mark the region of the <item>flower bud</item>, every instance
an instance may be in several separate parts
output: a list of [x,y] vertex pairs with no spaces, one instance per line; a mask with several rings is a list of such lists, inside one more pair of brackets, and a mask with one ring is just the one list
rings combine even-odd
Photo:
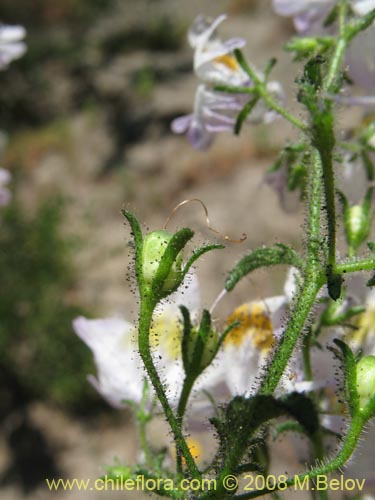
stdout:
[[198,328],[194,327],[190,330],[190,334],[186,344],[187,351],[186,356],[187,366],[185,366],[185,371],[188,372],[192,370],[198,374],[200,374],[206,367],[210,365],[217,352],[218,348],[219,338],[218,333],[214,330],[210,329],[205,337],[203,339]]
[[375,394],[375,356],[370,355],[362,357],[357,364],[357,388],[360,399],[360,410],[364,410],[370,401],[374,398]]
[[354,205],[346,210],[344,214],[344,218],[345,230],[348,242],[353,248],[357,249],[365,240],[368,237],[370,229],[370,223],[368,210],[361,205]]
[[[153,231],[146,236],[143,243],[142,258],[142,271],[145,282],[149,285],[151,285],[155,277],[161,260],[170,241],[173,236],[173,234],[163,230]],[[162,289],[164,292],[168,292],[174,288],[180,277],[182,262],[182,255],[180,253],[172,265],[169,273],[164,282]]]

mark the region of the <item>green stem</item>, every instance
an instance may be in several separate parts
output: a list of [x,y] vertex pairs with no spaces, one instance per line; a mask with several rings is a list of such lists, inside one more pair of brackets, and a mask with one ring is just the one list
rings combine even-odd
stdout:
[[236,57],[239,63],[244,70],[249,76],[254,84],[254,88],[267,104],[269,108],[273,109],[275,111],[295,126],[307,134],[309,128],[302,122],[291,114],[284,108],[277,103],[269,93],[266,87],[265,82],[261,81],[254,69],[249,66],[245,59],[240,51],[236,49],[235,52]]
[[[185,414],[186,407],[190,394],[196,379],[193,377],[187,377],[184,382],[179,401],[177,411],[177,420],[181,428],[182,428],[184,414]],[[177,449],[176,457],[177,463],[177,472],[182,474],[182,457],[179,449]]]
[[[351,456],[355,449],[358,442],[365,422],[362,416],[358,415],[352,419],[349,430],[347,434],[344,442],[340,451],[334,459],[326,464],[316,468],[308,472],[294,476],[283,483],[281,483],[281,488],[276,486],[276,491],[283,490],[285,485],[289,488],[303,483],[306,477],[309,481],[320,476],[325,476],[342,467]],[[262,489],[264,490],[261,490],[243,494],[235,497],[236,500],[246,500],[262,496],[275,490]]]
[[311,175],[311,187],[309,205],[307,256],[306,275],[304,286],[299,296],[296,301],[294,309],[278,349],[275,354],[260,388],[260,393],[265,394],[272,394],[276,388],[289,360],[312,307],[323,280],[319,270],[320,236],[321,192],[321,181],[322,167],[319,154],[313,149]]
[[369,258],[350,262],[345,262],[337,264],[336,268],[337,272],[342,273],[349,273],[365,271],[375,271],[375,257],[371,257]]
[[146,464],[150,471],[154,471],[154,466],[153,455],[148,444],[147,438],[146,435],[146,426],[148,422],[148,419],[143,418],[139,418],[141,419],[138,419],[139,439],[141,448],[142,449],[145,456]]
[[329,93],[334,90],[335,81],[340,70],[341,66],[347,43],[346,32],[347,0],[341,0],[339,8],[339,35],[337,43],[331,61],[328,72],[323,85],[323,89]]
[[177,420],[170,406],[161,381],[153,361],[150,348],[149,338],[153,312],[156,304],[153,300],[148,297],[145,293],[141,293],[141,304],[139,324],[139,336],[138,341],[140,354],[157,396],[163,408],[164,412],[172,431],[177,447],[185,459],[188,468],[191,474],[195,478],[200,479],[201,476],[185,440]]

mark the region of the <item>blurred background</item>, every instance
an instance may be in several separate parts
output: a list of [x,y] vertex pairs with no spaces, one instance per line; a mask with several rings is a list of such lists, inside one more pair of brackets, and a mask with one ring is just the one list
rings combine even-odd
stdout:
[[[170,131],[171,119],[191,111],[197,81],[192,71],[192,52],[186,41],[186,30],[198,13],[215,16],[225,11],[230,16],[220,29],[221,37],[242,36],[249,40],[245,53],[260,70],[274,54],[279,60],[272,77],[281,80],[292,108],[295,70],[291,58],[280,51],[283,43],[293,31],[290,21],[274,16],[270,0],[191,0],[187,2],[168,0],[0,0],[0,19],[3,23],[24,25],[27,31],[27,54],[0,73],[0,164],[11,171],[13,199],[9,206],[1,209],[0,254],[0,495],[2,499],[139,498],[141,493],[49,492],[44,484],[45,477],[95,478],[102,473],[101,465],[113,463],[115,457],[132,464],[137,458],[137,445],[130,413],[114,410],[104,403],[86,381],[86,374],[95,372],[90,352],[72,331],[71,320],[81,313],[93,318],[117,314],[136,319],[136,300],[127,283],[130,235],[120,212],[121,208],[133,209],[145,228],[159,229],[174,206],[185,199],[198,197],[207,205],[212,225],[235,239],[247,232],[247,242],[209,255],[198,265],[204,306],[208,307],[222,288],[226,273],[249,248],[281,241],[299,247],[303,213],[282,213],[276,194],[264,183],[264,175],[285,138],[294,138],[290,125],[280,121],[270,126],[245,127],[240,138],[222,134],[207,153],[194,151],[185,137],[176,137]],[[282,292],[284,269],[257,274],[242,283],[223,305],[223,318],[236,304]],[[205,227],[203,210],[195,204],[182,208],[171,224],[171,229],[188,225],[196,231],[195,242],[218,241]]]

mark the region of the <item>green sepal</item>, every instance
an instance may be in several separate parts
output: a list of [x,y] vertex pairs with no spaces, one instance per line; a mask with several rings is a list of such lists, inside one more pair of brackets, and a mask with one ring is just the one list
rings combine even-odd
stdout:
[[216,355],[221,344],[221,342],[216,331],[211,328],[211,317],[209,311],[203,310],[201,321],[198,329],[192,326],[189,312],[185,306],[179,306],[183,316],[182,356],[184,369],[188,379],[196,379],[213,360]]
[[183,228],[173,235],[168,244],[160,260],[160,262],[151,285],[152,292],[156,297],[163,298],[176,290],[180,285],[183,279],[183,272],[181,271],[180,279],[176,279],[176,284],[170,290],[163,292],[163,287],[166,280],[167,279],[172,267],[178,256],[190,239],[194,236],[194,232],[189,228]]
[[142,289],[144,283],[142,271],[142,256],[143,238],[141,228],[135,216],[130,212],[126,210],[122,210],[122,214],[124,215],[128,222],[131,228],[131,233],[133,237],[134,241],[135,249],[135,268],[136,276],[140,289]]
[[353,417],[358,414],[359,408],[359,402],[360,400],[357,388],[357,373],[356,360],[354,354],[348,345],[339,339],[334,339],[334,343],[338,346],[339,350],[331,347],[330,349],[341,362],[344,374],[344,378],[346,398],[351,416]]
[[190,363],[188,354],[189,348],[189,340],[191,335],[192,325],[189,311],[186,307],[181,305],[179,307],[183,317],[183,328],[182,343],[181,347],[183,364],[185,372],[188,373]]
[[259,95],[255,95],[251,100],[247,102],[237,117],[235,126],[234,131],[237,136],[240,132],[242,127],[245,121],[256,105],[259,99]]
[[299,269],[303,269],[303,263],[301,257],[291,248],[283,244],[278,244],[272,248],[267,247],[254,250],[251,254],[242,258],[230,272],[225,284],[226,291],[232,291],[238,282],[245,276],[251,272],[259,268],[282,264],[293,266]]

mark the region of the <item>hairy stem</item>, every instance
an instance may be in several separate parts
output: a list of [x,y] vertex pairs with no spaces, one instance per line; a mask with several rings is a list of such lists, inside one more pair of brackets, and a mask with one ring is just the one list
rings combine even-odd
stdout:
[[164,413],[170,426],[178,449],[185,459],[188,468],[191,474],[195,478],[201,478],[200,473],[188,447],[177,420],[170,406],[161,381],[153,361],[150,349],[149,336],[153,312],[155,307],[155,303],[146,297],[142,297],[139,324],[139,350],[141,357],[159,400],[163,408]]

